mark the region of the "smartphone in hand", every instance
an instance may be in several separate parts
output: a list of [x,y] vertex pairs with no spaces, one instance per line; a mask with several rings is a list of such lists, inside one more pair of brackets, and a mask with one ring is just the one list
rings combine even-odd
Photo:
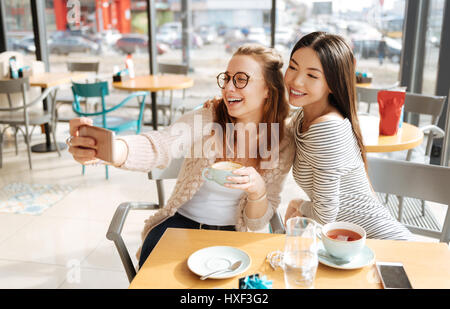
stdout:
[[113,131],[99,127],[94,126],[90,126],[84,125],[79,128],[79,136],[86,137],[90,137],[96,140],[96,145],[91,148],[96,149],[96,158],[100,159],[107,162],[114,163],[114,152],[115,134]]

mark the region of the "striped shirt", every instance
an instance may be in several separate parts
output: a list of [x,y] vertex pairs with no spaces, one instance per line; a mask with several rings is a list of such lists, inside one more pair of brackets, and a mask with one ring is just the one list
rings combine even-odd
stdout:
[[299,209],[302,214],[315,220],[321,224],[337,221],[351,222],[365,228],[368,238],[410,240],[412,235],[404,226],[393,218],[386,207],[379,202],[372,190],[365,169],[360,150],[353,132],[349,119],[335,119],[314,124],[312,124],[306,132],[300,132],[303,116],[303,111],[301,108],[294,117],[294,131],[296,146],[296,153],[293,169],[293,176],[298,185],[302,188],[311,200],[303,203]]

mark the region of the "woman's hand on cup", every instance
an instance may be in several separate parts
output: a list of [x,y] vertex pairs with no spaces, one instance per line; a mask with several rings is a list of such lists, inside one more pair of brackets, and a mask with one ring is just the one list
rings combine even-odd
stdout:
[[80,118],[75,118],[70,120],[70,141],[68,144],[69,148],[68,150],[76,161],[84,165],[97,163],[100,160],[96,158],[96,149],[95,151],[96,140],[90,137],[79,137],[79,128],[86,125],[91,126],[93,125],[93,121],[91,119],[84,117]]
[[248,194],[248,199],[256,200],[262,197],[266,192],[266,188],[264,180],[261,175],[257,172],[255,168],[251,167],[242,167],[244,168],[237,169],[233,171],[234,176],[228,176],[227,180],[233,183],[225,183],[224,185],[229,188],[240,189],[244,191]]

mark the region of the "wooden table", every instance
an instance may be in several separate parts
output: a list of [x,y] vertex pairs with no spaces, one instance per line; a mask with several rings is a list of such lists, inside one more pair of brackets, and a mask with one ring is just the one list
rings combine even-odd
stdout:
[[[42,92],[47,88],[53,87],[69,83],[73,80],[87,77],[87,73],[61,72],[44,72],[46,73],[41,73],[30,76],[29,80],[32,87],[40,87]],[[44,130],[46,138],[46,142],[32,146],[32,151],[41,153],[44,152],[52,152],[57,150],[52,143],[51,145],[50,135],[49,124],[44,124]],[[54,107],[57,91],[57,87],[54,92],[50,97]],[[46,98],[43,102],[43,107],[44,111],[48,111],[48,102]],[[68,146],[64,143],[58,143],[59,150],[63,150]]]
[[128,91],[147,91],[151,92],[152,108],[152,124],[154,129],[157,130],[157,102],[156,93],[157,91],[172,90],[183,89],[192,87],[194,83],[193,79],[187,76],[175,74],[166,74],[162,75],[152,75],[138,76],[132,79],[127,80],[122,82],[114,82],[113,85],[114,88]]
[[[187,289],[238,288],[238,278],[257,273],[267,276],[268,280],[273,280],[273,288],[280,289],[285,288],[283,271],[279,267],[274,271],[265,259],[269,252],[283,249],[285,235],[242,232],[178,229],[169,228],[165,233],[130,285],[132,289],[148,288],[157,289]],[[376,261],[402,262],[411,282],[413,288],[450,288],[450,251],[447,244],[382,240],[367,240],[366,244],[375,252]],[[212,278],[201,282],[198,276],[191,272],[187,265],[187,260],[190,255],[201,248],[219,245],[231,246],[244,250],[251,258],[251,266],[246,272],[233,278],[217,280]],[[313,287],[332,289],[340,288],[351,289],[378,289],[382,287],[373,264],[357,270],[341,270],[332,268],[319,263],[315,281]]]
[[29,80],[31,86],[40,87],[45,89],[51,87],[69,83],[73,80],[84,78],[86,79],[87,73],[77,72],[44,72],[46,73],[41,73],[30,76]]
[[424,135],[422,131],[417,127],[408,123],[402,122],[402,128],[398,128],[397,134],[391,136],[379,135],[379,123],[380,119],[377,117],[366,115],[358,115],[360,125],[363,137],[364,144],[367,152],[389,152],[407,150],[417,147],[422,143]]
[[382,84],[364,83],[358,83],[357,82],[356,87],[368,88],[383,89],[388,90],[398,88],[402,88],[397,83],[395,84]]

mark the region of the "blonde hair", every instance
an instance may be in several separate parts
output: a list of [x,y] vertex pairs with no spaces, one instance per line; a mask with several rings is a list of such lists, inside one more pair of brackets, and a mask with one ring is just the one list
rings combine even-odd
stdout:
[[[260,122],[268,124],[267,138],[270,146],[271,142],[271,138],[270,123],[279,123],[279,138],[280,142],[284,138],[285,123],[289,110],[284,84],[282,69],[283,65],[283,58],[275,49],[256,44],[245,44],[237,49],[233,56],[242,55],[253,57],[261,66],[264,80],[268,89],[268,96],[263,107],[263,117]],[[225,103],[222,99],[216,110],[216,121],[222,126],[224,130],[227,123],[235,123],[235,119],[229,115]],[[258,155],[258,161],[262,160],[259,154]]]

